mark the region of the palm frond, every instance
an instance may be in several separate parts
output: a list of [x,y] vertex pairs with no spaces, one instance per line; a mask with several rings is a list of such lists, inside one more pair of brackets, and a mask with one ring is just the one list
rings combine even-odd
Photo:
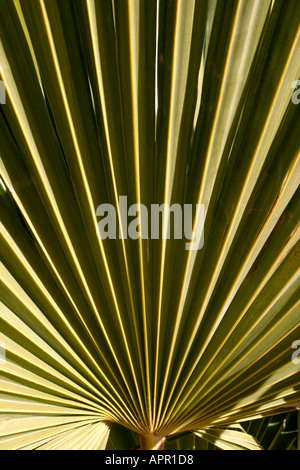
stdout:
[[[168,437],[194,431],[186,439],[206,438],[212,445],[260,448],[260,444],[245,431],[227,428],[233,423],[244,423],[295,410],[300,404],[299,362],[292,345],[300,339],[299,309],[299,173],[299,108],[293,98],[300,73],[300,5],[298,0],[208,0],[63,0],[1,0],[0,35],[0,71],[7,95],[0,114],[1,305],[0,324],[1,355],[0,449],[105,448],[111,426],[121,425],[157,446]],[[204,220],[204,243],[199,250],[186,249],[187,238],[167,237],[168,213],[163,211],[159,238],[152,238],[144,219],[133,219],[144,204],[149,214],[153,204],[192,206],[194,231],[203,208]],[[118,222],[116,239],[99,236],[100,204],[112,204]],[[127,197],[128,207],[137,204],[127,219],[137,237],[127,236],[122,195]]]

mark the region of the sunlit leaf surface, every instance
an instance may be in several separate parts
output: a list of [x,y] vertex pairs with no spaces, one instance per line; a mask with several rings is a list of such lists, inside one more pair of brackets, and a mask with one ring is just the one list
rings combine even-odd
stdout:
[[[0,115],[1,304],[0,311],[0,449],[103,449],[107,446],[137,447],[135,436],[140,434],[147,443],[191,432],[181,444],[188,447],[198,442],[224,449],[265,447],[251,427],[236,427],[300,407],[299,215],[300,211],[299,184],[300,173],[299,140],[300,119],[297,86],[300,75],[300,2],[296,0],[0,0],[0,77],[5,86]],[[167,237],[167,210],[162,213],[160,237],[152,238],[142,218],[137,239],[126,237],[121,196],[127,196],[127,206],[144,204],[149,214],[153,204],[192,204],[194,229],[200,213],[196,208],[204,207],[204,244],[199,250],[186,250],[187,237]],[[99,205],[110,204],[115,208],[118,236],[114,239],[99,236]],[[132,437],[108,440],[113,425],[126,427]],[[136,219],[137,212],[128,215],[128,224]]]

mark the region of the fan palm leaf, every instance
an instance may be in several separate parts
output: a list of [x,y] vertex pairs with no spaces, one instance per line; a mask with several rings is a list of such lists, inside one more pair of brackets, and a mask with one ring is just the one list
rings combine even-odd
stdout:
[[[113,423],[141,436],[142,448],[160,448],[166,439],[191,431],[189,439],[204,438],[225,448],[261,448],[258,440],[246,432],[243,423],[296,409],[300,403],[300,386],[297,347],[300,337],[299,314],[299,178],[300,172],[297,85],[300,74],[300,6],[298,0],[231,0],[127,0],[1,0],[0,37],[0,74],[6,90],[0,114],[1,294],[0,337],[1,350],[0,449],[105,449]],[[186,249],[187,238],[168,237],[168,211],[162,210],[160,237],[151,237],[148,224],[139,215],[143,204],[149,213],[154,204],[193,208],[193,228],[204,215],[204,242],[200,249]],[[117,223],[116,238],[104,238],[98,231],[102,204],[113,206]],[[128,207],[131,233],[123,219]]]

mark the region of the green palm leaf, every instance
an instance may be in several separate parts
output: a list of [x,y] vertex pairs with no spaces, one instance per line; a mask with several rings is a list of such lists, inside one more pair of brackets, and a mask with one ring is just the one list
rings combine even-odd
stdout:
[[296,450],[297,446],[297,415],[300,412],[294,411],[291,412],[267,417],[260,420],[255,420],[248,423],[244,423],[244,428],[260,442],[264,449],[271,450]]
[[[140,435],[143,448],[158,448],[183,434],[187,448],[205,440],[222,448],[265,448],[245,424],[294,410],[300,403],[299,363],[296,346],[300,340],[299,309],[299,109],[293,96],[300,73],[300,8],[298,0],[231,0],[125,0],[1,0],[0,39],[0,71],[6,94],[0,117],[1,303],[0,326],[1,356],[0,449],[97,449],[138,446],[136,435]],[[140,210],[142,203],[150,211],[153,204],[192,204],[194,229],[199,216],[196,207],[204,207],[204,243],[200,250],[186,250],[186,238],[167,237],[167,211],[162,214],[160,238],[152,238],[144,219],[139,221],[139,237],[126,236],[121,195]],[[113,240],[99,236],[99,205],[110,204],[115,208],[120,236]],[[119,426],[131,433],[117,438]]]
[[[297,447],[297,411],[290,412],[258,419],[240,424],[231,425],[227,427],[214,428],[214,427],[196,431],[193,433],[187,432],[168,437],[164,445],[165,451],[182,450],[246,450],[257,450],[261,449],[266,450],[295,450]],[[110,450],[139,449],[139,435],[129,430],[125,430],[121,425],[114,424],[111,430],[108,443],[106,449]]]

